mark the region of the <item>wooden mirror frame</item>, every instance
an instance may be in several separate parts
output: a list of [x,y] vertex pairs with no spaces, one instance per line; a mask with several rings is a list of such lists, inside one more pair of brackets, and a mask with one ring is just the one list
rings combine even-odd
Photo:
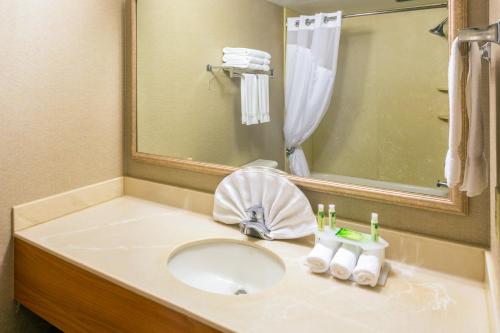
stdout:
[[[348,184],[289,175],[289,179],[304,190],[326,193],[379,202],[454,214],[467,215],[468,200],[465,194],[459,190],[459,186],[450,189],[448,197],[442,197],[357,185]],[[141,162],[147,163],[194,172],[220,176],[225,176],[237,170],[238,167],[189,160],[139,152],[137,148],[137,66],[136,30],[137,16],[136,9],[138,0],[130,0],[130,31],[129,38],[130,48],[129,63],[131,71],[129,78],[131,118],[131,159]],[[467,0],[449,0],[448,8],[449,12],[449,44],[455,38],[458,30],[467,26]],[[465,80],[462,79],[461,85],[462,89],[462,104],[463,134],[461,142],[461,157],[465,156],[465,138],[467,134],[467,118],[465,106]],[[462,78],[466,77],[467,68],[463,68]],[[464,170],[464,162],[461,169]]]

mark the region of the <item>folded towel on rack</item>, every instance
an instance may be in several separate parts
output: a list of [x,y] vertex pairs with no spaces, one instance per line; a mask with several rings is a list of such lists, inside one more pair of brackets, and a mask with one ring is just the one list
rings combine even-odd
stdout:
[[226,68],[233,68],[246,69],[264,71],[269,71],[270,69],[269,65],[261,65],[250,63],[242,63],[224,62],[221,67]]
[[459,154],[459,148],[462,132],[462,106],[460,86],[461,60],[460,62],[460,41],[456,37],[452,44],[448,70],[449,107],[449,135],[448,150],[445,162],[445,175],[448,187],[452,188],[460,183],[461,171],[461,162]]
[[241,102],[242,124],[249,125],[253,125],[258,123],[258,95],[257,78],[255,74],[251,74],[243,73],[241,76],[240,88],[241,92]]
[[375,287],[377,284],[380,274],[383,262],[384,262],[384,250],[370,251],[366,251],[361,254],[359,258],[356,266],[353,271],[353,275],[354,281],[361,285],[369,285]]
[[240,48],[224,47],[223,49],[223,53],[226,54],[234,54],[239,55],[250,56],[268,59],[271,59],[271,55],[268,53],[264,51],[254,49],[244,48]]
[[483,192],[488,186],[488,163],[486,159],[483,135],[484,128],[482,115],[480,106],[481,58],[481,53],[477,43],[471,43],[469,54],[469,70],[467,79],[466,96],[467,113],[469,120],[469,125],[467,151],[467,156],[465,166],[464,178],[461,190],[466,192],[469,197],[477,196]]
[[336,253],[333,258],[330,265],[330,271],[333,276],[337,278],[345,280],[349,278],[355,267],[360,253],[361,252],[361,248],[357,246],[349,244],[343,244]]
[[260,123],[265,123],[270,121],[269,108],[269,76],[265,74],[257,74],[257,78],[258,100],[258,109],[257,118]]
[[240,63],[247,64],[251,63],[261,65],[268,65],[270,64],[270,60],[265,58],[241,55],[233,54],[225,54],[223,57],[223,62],[227,62]]

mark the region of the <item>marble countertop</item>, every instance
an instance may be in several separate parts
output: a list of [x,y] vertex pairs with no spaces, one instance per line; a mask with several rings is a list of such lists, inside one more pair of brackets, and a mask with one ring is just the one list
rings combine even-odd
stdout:
[[[270,241],[250,239],[239,233],[237,227],[223,225],[212,220],[209,216],[130,196],[122,196],[23,230],[16,231],[15,236],[138,293],[224,331],[249,332],[369,332],[490,332],[486,290],[483,282],[429,270],[391,260],[392,270],[385,287],[361,287],[352,282],[339,281],[325,275],[311,274],[303,262],[311,247],[310,239],[299,241]],[[214,294],[193,288],[175,279],[169,272],[166,264],[170,253],[179,246],[188,242],[208,238],[225,238],[251,241],[274,252],[282,258],[286,267],[285,276],[277,285],[260,293],[238,296]]]

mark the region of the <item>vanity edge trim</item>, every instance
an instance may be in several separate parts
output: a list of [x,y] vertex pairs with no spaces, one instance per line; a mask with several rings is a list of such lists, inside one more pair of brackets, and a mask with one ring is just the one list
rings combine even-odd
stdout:
[[124,195],[124,182],[123,177],[118,177],[82,187],[77,188],[33,201],[12,207],[12,229],[14,233],[28,228],[54,219],[119,197]]
[[176,186],[130,177],[123,177],[124,187],[124,195],[126,195],[170,206],[187,210],[196,213],[212,216],[214,199],[214,194]]

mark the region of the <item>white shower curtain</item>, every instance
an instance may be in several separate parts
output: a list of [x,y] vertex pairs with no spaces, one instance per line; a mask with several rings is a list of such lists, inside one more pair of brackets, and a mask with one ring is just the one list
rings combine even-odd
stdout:
[[[314,133],[328,108],[332,95],[336,72],[340,37],[341,21],[341,12],[326,14],[322,13],[311,16],[302,16],[298,18],[289,18],[287,24],[286,74],[285,93],[285,118],[284,133],[290,172],[294,175],[306,177],[310,175],[309,168],[301,144]],[[300,25],[295,25],[298,20]],[[324,18],[334,18],[329,20]]]

